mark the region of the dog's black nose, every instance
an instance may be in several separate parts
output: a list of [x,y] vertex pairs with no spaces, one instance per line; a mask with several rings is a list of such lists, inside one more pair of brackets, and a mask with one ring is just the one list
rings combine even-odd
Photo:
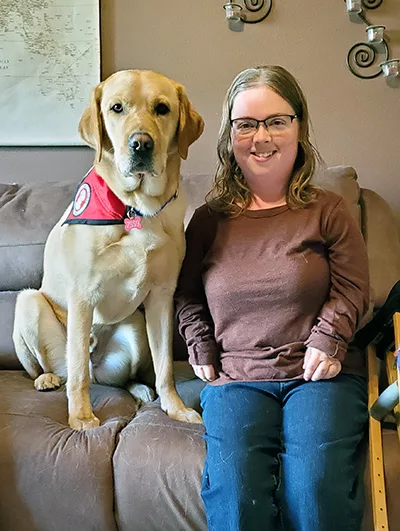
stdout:
[[149,134],[145,133],[135,133],[130,136],[128,140],[129,145],[133,150],[137,152],[141,152],[149,154],[153,150],[154,142],[152,138]]

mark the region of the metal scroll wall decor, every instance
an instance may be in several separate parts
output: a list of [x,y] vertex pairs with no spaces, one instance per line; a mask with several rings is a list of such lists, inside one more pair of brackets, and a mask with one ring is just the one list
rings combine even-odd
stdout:
[[[374,79],[382,74],[386,77],[395,77],[399,75],[399,59],[390,59],[390,50],[384,32],[387,27],[380,25],[371,25],[365,14],[365,9],[373,10],[377,8],[382,4],[383,0],[345,0],[347,11],[353,21],[355,16],[366,24],[367,42],[359,42],[353,45],[350,49],[347,56],[347,66],[352,73],[359,78],[364,79]],[[379,55],[384,57],[384,62],[377,63]]]

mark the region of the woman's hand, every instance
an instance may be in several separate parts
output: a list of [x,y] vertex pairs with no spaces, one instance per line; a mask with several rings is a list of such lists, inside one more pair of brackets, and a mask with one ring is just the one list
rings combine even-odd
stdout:
[[303,378],[307,381],[311,380],[316,381],[323,379],[329,379],[338,375],[342,367],[341,362],[337,359],[329,356],[319,349],[312,347],[308,347],[306,350],[303,364],[304,374]]
[[216,372],[213,365],[192,365],[193,371],[195,372],[196,376],[203,380],[203,381],[208,382],[215,380],[217,377]]

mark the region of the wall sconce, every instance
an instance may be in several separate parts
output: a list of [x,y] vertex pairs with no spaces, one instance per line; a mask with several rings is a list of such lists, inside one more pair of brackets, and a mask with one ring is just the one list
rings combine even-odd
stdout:
[[272,0],[239,0],[235,2],[230,1],[223,6],[228,23],[232,22],[236,23],[240,22],[247,23],[256,23],[265,19],[269,14],[272,8]]
[[[382,4],[383,0],[345,0],[347,12],[349,13],[350,17],[355,16],[367,25],[366,29],[368,42],[359,42],[352,46],[349,51],[347,57],[347,66],[352,73],[359,78],[364,79],[374,79],[382,74],[386,77],[394,77],[399,75],[399,59],[389,59],[389,48],[386,40],[384,34],[386,27],[381,25],[371,25],[364,12],[364,8],[372,10],[377,8]],[[377,54],[384,54],[385,60],[379,64],[380,67],[378,71],[370,73],[363,73],[361,69],[372,67],[377,59]]]

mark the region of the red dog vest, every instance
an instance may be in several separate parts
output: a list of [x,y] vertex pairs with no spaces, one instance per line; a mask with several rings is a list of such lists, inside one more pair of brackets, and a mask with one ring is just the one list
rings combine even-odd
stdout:
[[141,221],[143,217],[153,217],[163,210],[166,206],[178,196],[178,190],[154,213],[146,216],[132,206],[126,206],[112,191],[104,180],[92,169],[85,177],[79,186],[74,199],[69,215],[63,224],[78,224],[99,225],[124,224],[127,231],[134,229],[142,229]]
[[127,208],[117,196],[112,191],[101,177],[92,169],[86,176],[78,187],[69,215],[63,224],[89,224],[96,225],[123,224],[127,216]]

